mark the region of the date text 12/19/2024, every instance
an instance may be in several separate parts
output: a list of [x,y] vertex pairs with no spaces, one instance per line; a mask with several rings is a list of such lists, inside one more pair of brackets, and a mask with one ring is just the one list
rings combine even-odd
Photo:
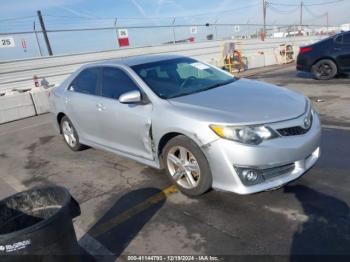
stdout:
[[192,255],[188,256],[180,255],[159,255],[149,256],[145,255],[145,256],[140,255],[136,255],[134,256],[130,255],[126,257],[128,261],[190,261],[188,262],[195,261],[217,261],[221,260],[217,256],[199,255],[194,256]]

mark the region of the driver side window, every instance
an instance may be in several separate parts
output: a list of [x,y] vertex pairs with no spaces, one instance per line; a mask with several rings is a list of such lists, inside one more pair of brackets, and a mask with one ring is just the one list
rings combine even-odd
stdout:
[[132,79],[123,71],[121,69],[110,67],[104,67],[103,70],[102,75],[102,79],[101,96],[108,98],[117,99],[119,98],[119,96],[127,92],[132,91],[139,90],[139,89]]

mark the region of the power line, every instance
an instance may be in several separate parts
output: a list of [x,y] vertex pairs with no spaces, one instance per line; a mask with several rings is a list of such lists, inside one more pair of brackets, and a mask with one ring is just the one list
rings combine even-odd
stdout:
[[[203,18],[221,14],[233,12],[257,6],[257,3],[236,8],[230,9],[210,12],[191,15],[173,16],[161,17],[97,17],[93,18],[89,17],[76,15],[77,16],[59,15],[53,15],[47,14],[42,16],[44,17],[51,18],[74,19],[82,19],[91,21],[96,20],[115,21],[116,18],[118,18],[118,20],[146,20],[153,21],[157,20],[174,19],[175,16],[177,19],[184,18],[203,17]],[[16,17],[2,18],[1,17],[0,22],[15,21],[17,22],[29,19],[35,19],[38,17],[34,16],[23,16],[21,17]]]
[[[303,6],[320,6],[325,5],[334,4],[346,1],[344,0],[337,0],[333,1],[324,2],[312,3],[307,3],[309,4],[303,3]],[[300,3],[284,3],[268,2],[273,5],[286,6],[300,6]]]
[[24,17],[19,17],[5,18],[1,18],[0,21],[5,21],[20,20],[25,20],[33,18],[36,18],[36,16],[22,16]]
[[321,18],[327,15],[325,14],[327,13],[320,14],[318,15],[316,14],[312,11],[306,6],[305,5],[305,9],[309,14],[315,18]]
[[275,7],[271,4],[267,7],[273,11],[277,13],[284,14],[294,13],[295,12],[299,10],[299,6],[293,9],[289,10],[281,10]]
[[96,20],[115,20],[116,18],[120,19],[131,20],[152,20],[169,19],[173,19],[174,17],[178,18],[199,17],[211,15],[215,15],[220,14],[232,12],[241,10],[256,6],[257,6],[257,3],[253,4],[252,4],[237,8],[210,12],[191,15],[185,15],[179,16],[173,15],[175,16],[155,17],[117,17],[119,16],[113,17],[101,17],[91,18],[83,16],[74,16],[56,15],[52,15],[48,14],[44,16],[46,17],[67,18],[79,19]]

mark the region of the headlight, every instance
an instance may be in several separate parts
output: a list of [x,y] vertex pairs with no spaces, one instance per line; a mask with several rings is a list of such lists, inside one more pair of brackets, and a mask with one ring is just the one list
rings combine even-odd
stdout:
[[272,139],[273,138],[278,137],[278,135],[275,131],[270,128],[266,126],[230,126],[214,125],[210,125],[210,127],[216,134],[222,138],[231,140],[239,142],[246,144],[251,144],[255,145],[259,144],[264,140]]

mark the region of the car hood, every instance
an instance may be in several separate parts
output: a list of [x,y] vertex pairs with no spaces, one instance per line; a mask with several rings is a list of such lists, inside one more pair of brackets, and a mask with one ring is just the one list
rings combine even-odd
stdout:
[[303,114],[306,109],[307,101],[304,96],[284,88],[256,81],[245,79],[241,79],[224,86],[197,93],[180,97],[174,98],[168,100],[175,108],[175,110],[179,110],[187,116],[195,119],[217,123],[244,124],[256,124],[276,122],[295,118]]

